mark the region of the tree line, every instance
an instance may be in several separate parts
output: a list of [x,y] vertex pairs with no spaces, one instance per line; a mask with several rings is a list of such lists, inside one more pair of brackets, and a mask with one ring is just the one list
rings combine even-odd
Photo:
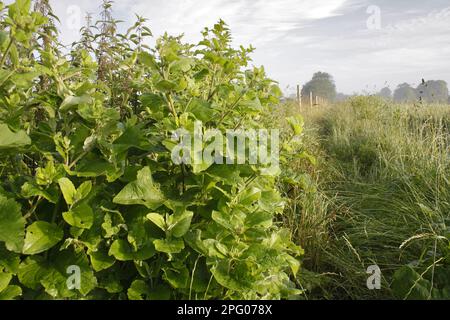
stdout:
[[[412,103],[416,102],[431,103],[450,103],[449,90],[446,81],[440,80],[432,80],[426,81],[423,78],[421,82],[416,88],[407,83],[399,84],[393,92],[389,87],[382,88],[376,95],[389,100],[399,103]],[[303,97],[309,97],[310,93],[312,92],[314,96],[318,96],[330,101],[340,101],[345,100],[349,96],[342,93],[337,93],[335,82],[331,74],[324,72],[318,72],[313,75],[312,79],[303,86],[301,93]]]

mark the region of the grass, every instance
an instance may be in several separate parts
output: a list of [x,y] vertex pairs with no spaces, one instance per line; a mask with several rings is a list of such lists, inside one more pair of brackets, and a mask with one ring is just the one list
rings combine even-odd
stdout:
[[[304,188],[289,193],[286,223],[306,252],[303,281],[310,298],[355,299],[379,299],[406,298],[396,282],[397,275],[403,266],[409,265],[423,276],[412,282],[411,291],[418,290],[418,283],[428,283],[431,299],[433,290],[447,290],[447,283],[439,280],[440,275],[449,271],[448,265],[450,224],[450,107],[442,105],[395,105],[373,97],[358,97],[338,105],[302,110],[306,125],[304,140],[305,147],[318,157],[316,167],[305,166],[304,162],[292,163],[289,170],[308,173],[309,180]],[[367,275],[366,270],[369,265],[378,265],[382,271],[382,290],[368,290],[366,286]],[[295,104],[285,104],[283,113],[295,113]]]

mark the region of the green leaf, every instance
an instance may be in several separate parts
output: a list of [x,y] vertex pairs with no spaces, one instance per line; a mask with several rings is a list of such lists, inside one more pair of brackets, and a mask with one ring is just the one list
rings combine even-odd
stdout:
[[99,250],[95,252],[89,252],[91,263],[95,271],[98,272],[108,269],[114,265],[115,261],[115,259],[104,252],[100,250]]
[[0,272],[0,292],[4,290],[9,284],[13,276],[11,273]]
[[48,250],[54,246],[63,239],[63,232],[58,226],[42,221],[38,221],[29,226],[28,226],[26,234],[25,241],[23,249],[23,254],[30,255],[34,255]]
[[238,291],[251,289],[248,286],[237,279],[237,275],[230,271],[228,261],[224,260],[219,262],[211,268],[211,272],[217,282],[224,287],[233,290]]
[[166,103],[166,102],[162,96],[155,94],[150,93],[146,93],[141,96],[140,99],[141,102],[144,107],[148,107],[153,113],[162,112]]
[[186,109],[186,111],[191,113],[199,120],[203,122],[207,122],[211,120],[214,116],[216,112],[212,107],[210,103],[206,101],[198,99],[193,99]]
[[0,293],[0,300],[12,300],[22,295],[22,289],[18,286],[14,285],[10,285],[12,286],[9,286],[1,292]]
[[265,229],[267,229],[271,227],[273,223],[273,217],[271,213],[265,212],[260,212],[256,211],[251,213],[247,215],[245,222],[245,226],[248,228],[253,228],[257,227]]
[[22,196],[23,196],[28,199],[30,198],[39,196],[47,200],[52,203],[56,204],[58,200],[59,194],[59,190],[56,188],[49,188],[48,190],[44,190],[40,187],[32,183],[27,182],[22,186],[21,191]]
[[171,81],[167,80],[161,80],[155,85],[156,89],[161,91],[163,92],[167,92],[172,91],[177,88],[177,84]]
[[213,210],[211,216],[214,221],[223,227],[229,230],[233,230],[234,229],[231,219],[232,221],[232,218],[230,214],[228,212],[220,211]]
[[66,222],[70,225],[82,229],[89,229],[92,227],[94,220],[94,215],[93,211],[89,205],[83,203],[78,205],[73,208],[68,212],[63,213],[63,217]]
[[137,180],[129,184],[123,189],[119,193],[112,201],[117,204],[128,205],[145,205],[148,209],[154,210],[158,208],[163,204],[165,200],[163,195],[158,187],[154,185],[150,169],[148,166],[138,172],[137,176]]
[[157,65],[155,60],[153,56],[146,52],[140,52],[139,54],[139,58],[140,62],[144,64],[146,66],[154,70],[158,69],[157,68]]
[[163,276],[165,280],[169,282],[172,287],[178,289],[184,289],[189,287],[190,275],[189,270],[185,267],[184,267],[180,269],[168,268],[163,268],[164,276]]
[[159,240],[154,240],[155,249],[160,252],[169,253],[167,254],[180,253],[184,248],[184,241],[180,239],[176,239],[168,240],[167,239],[161,240],[157,239]]
[[134,280],[127,292],[128,298],[130,300],[147,300],[151,293],[151,290],[149,286],[142,280]]
[[91,181],[87,181],[83,183],[78,187],[78,188],[75,195],[75,201],[79,201],[84,199],[88,196],[92,189],[92,183]]
[[194,60],[190,58],[184,58],[184,57],[171,63],[170,68],[170,70],[176,72],[178,71],[183,72],[187,72],[191,69],[193,64],[194,64]]
[[65,200],[68,205],[72,205],[73,204],[75,200],[75,196],[77,192],[75,187],[71,181],[67,178],[62,178],[58,180],[58,183],[63,194]]
[[262,194],[260,189],[255,187],[251,187],[244,190],[239,196],[239,203],[242,205],[246,206],[250,205],[261,198],[261,194]]
[[172,235],[178,238],[183,237],[188,231],[190,227],[193,216],[193,212],[189,211],[185,211],[180,215],[175,215],[171,216],[172,220],[172,223],[170,227],[169,226],[169,231],[171,231]]
[[71,96],[66,97],[60,106],[60,111],[65,112],[81,104],[88,104],[92,103],[92,98],[88,95],[84,95],[79,97]]
[[4,271],[14,274],[17,274],[19,269],[20,259],[19,255],[15,253],[10,251],[2,244],[0,244],[0,271],[3,267]]
[[155,254],[155,250],[152,244],[150,244],[136,252],[127,241],[119,239],[119,240],[114,241],[110,248],[109,253],[110,256],[114,256],[117,260],[122,261],[130,261],[134,260],[143,261],[151,258]]
[[0,241],[5,242],[6,248],[11,251],[21,253],[24,242],[25,230],[25,220],[22,215],[20,205],[13,200],[12,199],[8,199],[0,195]]
[[48,267],[44,258],[40,256],[27,257],[20,265],[19,268],[18,277],[20,282],[26,287],[34,290],[38,290],[41,285],[40,281],[44,278]]
[[[58,279],[55,282],[52,277],[48,277],[42,283],[46,288],[54,287],[60,290],[67,290],[67,279],[73,274],[68,268],[75,266],[80,268],[80,287],[79,291],[84,297],[97,287],[97,280],[91,267],[87,255],[83,250],[79,251],[71,250],[65,250],[58,253],[52,260],[52,266],[62,277],[63,281],[61,284]],[[59,278],[58,274],[57,278]]]
[[392,287],[394,295],[399,299],[426,300],[431,299],[430,293],[432,289],[432,285],[430,281],[429,281],[424,278],[412,268],[409,266],[404,266],[395,272],[393,278]]
[[166,231],[167,228],[165,220],[163,216],[157,213],[151,213],[147,215],[147,218],[162,230],[165,231]]
[[295,135],[301,135],[303,131],[304,122],[302,117],[301,116],[298,116],[294,117],[290,117],[286,119],[294,132]]
[[[0,49],[3,45],[7,40],[8,38],[8,33],[5,31],[0,31]],[[2,5],[0,2],[0,10],[2,9]]]
[[31,144],[31,140],[25,131],[21,130],[16,132],[11,131],[7,125],[0,123],[0,150],[3,150],[13,148],[20,148]]

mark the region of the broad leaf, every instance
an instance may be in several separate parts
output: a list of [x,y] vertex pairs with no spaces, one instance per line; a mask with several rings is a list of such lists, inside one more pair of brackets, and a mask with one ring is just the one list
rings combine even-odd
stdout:
[[12,199],[8,199],[0,195],[0,241],[5,242],[6,248],[11,251],[17,252],[21,252],[24,242],[25,230],[25,220],[22,216],[20,205],[13,200]]
[[166,239],[162,240],[156,240],[153,242],[157,251],[166,253],[170,254],[179,253],[184,249],[184,241],[179,239],[175,239],[169,240]]
[[58,226],[42,221],[38,221],[29,226],[28,226],[26,234],[25,241],[23,249],[23,253],[27,255],[34,255],[46,251],[54,246],[63,239],[63,232]]
[[67,178],[62,178],[57,181],[59,185],[65,200],[68,205],[72,205],[75,201],[76,189],[72,182]]
[[70,225],[82,229],[89,229],[92,227],[94,220],[94,215],[93,211],[89,205],[82,203],[83,204],[77,205],[68,212],[63,213],[63,217],[66,222]]
[[153,182],[151,172],[149,167],[145,167],[137,173],[137,180],[129,184],[114,198],[113,202],[118,204],[127,205],[145,205],[148,209],[154,210],[161,206],[164,202],[164,197],[160,190]]
[[0,150],[3,150],[13,148],[17,148],[24,147],[31,144],[31,140],[24,130],[16,132],[11,131],[7,125],[0,123]]

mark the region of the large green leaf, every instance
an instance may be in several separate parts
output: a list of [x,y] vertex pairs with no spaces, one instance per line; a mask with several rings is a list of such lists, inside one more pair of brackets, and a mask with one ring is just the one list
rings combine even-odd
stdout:
[[0,300],[12,300],[22,295],[22,289],[18,286],[14,285],[10,285],[2,291],[0,293]]
[[184,241],[180,239],[175,239],[169,240],[165,239],[163,240],[156,240],[153,242],[157,251],[166,253],[171,254],[176,253],[180,253],[184,248]]
[[191,225],[191,223],[193,216],[193,212],[189,211],[186,211],[181,214],[176,214],[170,217],[171,223],[170,228],[169,226],[169,231],[171,231],[172,235],[178,238],[183,237],[188,231]]
[[18,277],[21,284],[30,289],[37,290],[41,285],[40,281],[44,278],[47,271],[48,267],[47,263],[43,257],[39,256],[27,257],[20,265],[19,268]]
[[215,111],[211,106],[209,102],[198,99],[193,99],[189,105],[188,106],[186,111],[191,113],[199,120],[204,122],[208,122],[209,121],[214,117]]
[[23,253],[29,255],[34,255],[46,251],[54,246],[63,239],[63,231],[59,227],[54,224],[42,221],[38,221],[29,226],[28,226],[26,234],[25,241],[23,248]]
[[11,273],[1,272],[0,273],[0,292],[4,290],[9,284],[11,280],[13,275]]
[[147,300],[147,299],[150,295],[152,290],[151,289],[143,280],[134,280],[127,292],[128,298],[130,300]]
[[62,178],[58,180],[58,183],[60,187],[65,200],[68,205],[72,205],[74,202],[76,193],[76,189],[72,182],[67,178]]
[[94,220],[94,215],[93,211],[89,205],[83,203],[76,206],[67,212],[63,213],[63,217],[66,222],[70,225],[82,229],[89,229],[92,227]]
[[19,269],[20,259],[19,254],[17,254],[8,250],[5,245],[1,244],[0,245],[0,271],[3,267],[4,271],[14,274],[17,274]]
[[151,173],[150,167],[145,167],[137,173],[137,180],[128,184],[125,188],[121,190],[114,199],[113,202],[118,204],[127,205],[144,205],[148,208],[154,210],[161,206],[165,200],[163,195],[159,188],[153,183],[153,179]]
[[117,260],[122,261],[133,261],[131,260],[143,261],[149,259],[155,255],[155,250],[153,244],[149,244],[137,251],[134,251],[130,244],[127,241],[119,239],[112,244],[110,248],[109,255],[114,256]]
[[31,144],[31,140],[25,131],[21,130],[17,132],[12,132],[6,124],[0,123],[0,150],[23,147]]
[[115,261],[115,259],[107,254],[108,253],[101,251],[103,250],[99,250],[95,252],[89,252],[91,263],[95,271],[97,272],[108,269],[114,265]]
[[20,205],[13,200],[12,199],[8,199],[0,195],[0,241],[5,242],[6,248],[11,251],[17,252],[21,252],[24,242],[25,230],[25,220],[22,215]]
[[147,215],[147,218],[162,230],[165,231],[166,231],[167,227],[164,217],[160,214],[156,213],[151,213]]
[[92,99],[89,95],[84,95],[79,97],[73,96],[69,96],[65,98],[60,107],[60,111],[65,112],[81,104],[88,104],[92,103]]
[[[80,286],[79,291],[84,297],[97,287],[97,280],[89,263],[89,260],[86,254],[83,250],[78,251],[72,250],[65,250],[58,253],[52,260],[52,268],[58,273],[56,281],[51,277],[47,277],[42,283],[45,287],[50,288],[54,287],[64,291],[66,290],[68,277],[75,274],[70,268],[75,267],[79,268],[80,274]],[[62,284],[59,280],[61,276],[63,280]],[[71,289],[72,293],[75,289]]]

